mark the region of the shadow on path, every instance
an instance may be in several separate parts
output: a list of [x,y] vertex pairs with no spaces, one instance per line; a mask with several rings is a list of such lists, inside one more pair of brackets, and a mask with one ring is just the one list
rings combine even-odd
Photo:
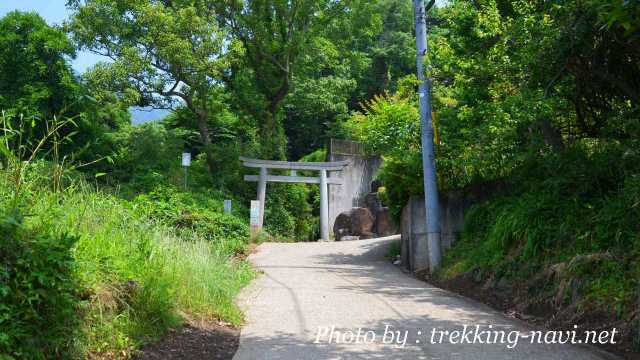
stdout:
[[[265,273],[241,296],[241,303],[247,314],[247,323],[241,334],[240,347],[234,359],[281,359],[285,360],[310,359],[417,359],[440,360],[506,360],[510,359],[575,360],[615,359],[615,357],[582,346],[531,344],[530,338],[507,336],[514,331],[527,336],[532,329],[527,325],[481,304],[427,284],[402,272],[385,258],[394,240],[373,239],[360,241],[316,244],[263,244],[250,260]],[[494,341],[486,340],[481,343],[458,342],[447,338],[443,332],[463,331],[465,324],[469,329],[479,325],[480,331],[491,330],[497,333]],[[391,331],[394,335],[394,343],[389,343]],[[371,331],[367,340],[362,337],[367,331]],[[361,336],[355,339],[359,329]]]

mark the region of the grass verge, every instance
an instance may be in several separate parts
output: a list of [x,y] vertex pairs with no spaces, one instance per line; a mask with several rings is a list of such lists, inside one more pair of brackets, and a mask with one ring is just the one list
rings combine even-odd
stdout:
[[[179,326],[184,318],[217,319],[236,325],[242,322],[242,314],[233,301],[239,290],[253,278],[254,272],[246,262],[225,251],[225,242],[206,239],[194,230],[185,229],[177,230],[147,216],[140,203],[126,201],[94,189],[80,181],[73,182],[63,192],[51,192],[44,184],[46,179],[36,178],[25,181],[18,206],[14,201],[14,189],[3,171],[0,175],[0,206],[7,214],[10,209],[23,215],[19,225],[28,234],[13,241],[22,245],[27,237],[74,238],[74,243],[67,251],[70,255],[68,268],[61,269],[55,277],[67,279],[74,284],[73,288],[57,289],[55,283],[40,284],[37,276],[19,284],[20,273],[8,271],[6,277],[10,292],[36,288],[35,295],[15,306],[30,310],[18,313],[14,309],[0,310],[0,355],[17,358],[129,358],[138,346],[160,336],[170,328]],[[74,320],[67,323],[62,335],[61,329],[47,322],[46,313],[61,311],[60,306],[65,306]],[[63,305],[46,303],[46,296],[61,290],[68,291],[71,300]],[[35,324],[39,316],[40,328],[7,326],[12,323]],[[36,261],[33,251],[30,256],[18,261],[29,264]],[[41,331],[47,327],[56,328],[57,333]],[[50,256],[44,250],[41,256]]]

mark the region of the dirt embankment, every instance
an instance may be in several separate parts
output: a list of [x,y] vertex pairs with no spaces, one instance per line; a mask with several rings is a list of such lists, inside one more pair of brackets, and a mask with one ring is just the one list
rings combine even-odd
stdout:
[[137,352],[135,359],[146,360],[173,360],[182,359],[187,360],[206,359],[231,360],[237,350],[239,343],[239,329],[230,326],[224,323],[214,322],[195,322],[191,321],[182,328],[171,332],[159,341],[145,346]]
[[637,306],[631,306],[635,310],[623,311],[616,307],[588,306],[589,302],[584,300],[580,291],[582,279],[571,272],[572,268],[578,265],[583,266],[610,255],[605,253],[576,257],[569,262],[554,265],[528,279],[509,280],[504,277],[499,278],[492,274],[484,274],[479,269],[449,279],[429,278],[423,277],[425,281],[440,287],[484,303],[504,312],[508,315],[525,321],[533,325],[551,330],[573,330],[574,325],[586,330],[610,330],[615,327],[621,335],[616,344],[598,345],[604,349],[629,360],[640,360],[640,313],[640,291]]

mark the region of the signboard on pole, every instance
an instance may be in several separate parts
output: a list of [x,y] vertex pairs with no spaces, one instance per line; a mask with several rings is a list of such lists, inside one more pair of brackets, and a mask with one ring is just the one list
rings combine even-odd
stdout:
[[185,191],[187,190],[188,186],[188,167],[190,166],[191,160],[191,153],[185,152],[183,153],[182,154],[182,165],[184,168],[184,187]]
[[258,200],[251,200],[250,217],[250,225],[258,227],[259,226],[260,208],[260,201]]
[[189,167],[191,162],[191,153],[186,153],[186,152],[182,154],[182,166],[185,167]]
[[257,234],[260,229],[260,201],[258,200],[251,200],[250,213],[250,228],[251,236],[253,237]]

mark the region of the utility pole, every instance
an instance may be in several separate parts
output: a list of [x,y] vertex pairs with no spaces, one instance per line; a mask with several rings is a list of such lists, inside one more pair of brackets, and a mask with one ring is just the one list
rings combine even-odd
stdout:
[[421,123],[421,138],[424,182],[426,219],[427,245],[429,264],[429,269],[431,273],[440,266],[441,255],[440,232],[440,221],[439,206],[433,137],[433,129],[431,95],[431,80],[426,78],[424,70],[424,58],[427,54],[428,48],[426,30],[426,11],[432,7],[436,0],[431,0],[426,8],[423,0],[413,0],[414,9],[417,56],[417,75],[419,82],[419,108]]

